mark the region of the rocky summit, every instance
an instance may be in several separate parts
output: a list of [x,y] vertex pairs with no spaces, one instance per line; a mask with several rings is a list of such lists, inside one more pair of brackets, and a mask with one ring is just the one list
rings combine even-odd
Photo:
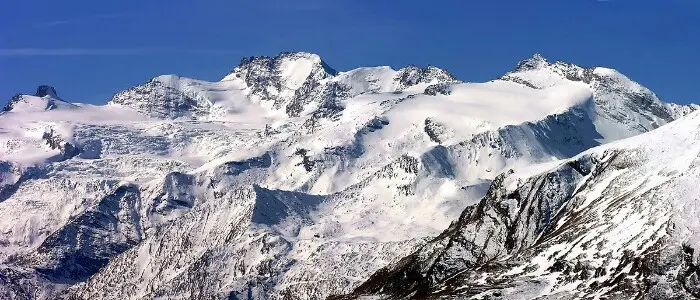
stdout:
[[613,69],[552,62],[537,54],[514,65],[513,70],[487,83],[467,83],[436,66],[365,67],[339,72],[313,53],[285,52],[273,57],[247,57],[220,81],[212,82],[165,74],[115,94],[106,105],[71,103],[58,97],[55,88],[41,85],[34,94],[12,96],[0,115],[0,299],[694,299],[700,297],[700,195],[696,187],[700,152],[700,117],[697,105],[680,105],[662,101],[653,92]]

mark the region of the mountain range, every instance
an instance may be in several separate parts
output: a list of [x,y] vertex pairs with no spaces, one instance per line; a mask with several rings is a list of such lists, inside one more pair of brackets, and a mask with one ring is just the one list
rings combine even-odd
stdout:
[[436,66],[366,67],[337,72],[314,53],[285,52],[273,57],[247,57],[220,81],[212,82],[166,74],[117,93],[105,106],[66,102],[52,86],[39,86],[35,94],[14,95],[0,113],[0,297],[8,299],[382,299],[558,299],[603,298],[693,299],[700,296],[700,232],[697,158],[700,151],[700,106],[665,103],[649,90],[613,69],[549,61],[537,54],[516,64],[513,70],[487,83],[464,82]]

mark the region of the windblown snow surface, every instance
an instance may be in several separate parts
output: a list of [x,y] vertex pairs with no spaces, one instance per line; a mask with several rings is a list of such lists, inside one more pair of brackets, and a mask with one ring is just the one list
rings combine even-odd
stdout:
[[[466,213],[492,195],[500,173],[513,168],[534,174],[549,169],[535,163],[556,164],[589,148],[650,131],[694,111],[697,107],[663,103],[653,93],[612,69],[584,68],[562,62],[550,63],[538,55],[523,61],[502,78],[484,83],[464,83],[438,67],[374,67],[338,72],[312,53],[289,52],[273,57],[248,57],[219,83],[166,75],[118,93],[104,106],[63,102],[52,87],[40,86],[35,95],[15,95],[0,114],[0,297],[13,299],[318,299],[351,292],[383,266],[391,265],[415,251],[425,251],[445,229],[454,230]],[[555,282],[555,276],[542,270],[555,252],[532,252],[537,271],[522,262],[509,273],[540,279],[539,291],[576,290]],[[628,220],[625,216],[657,209],[641,203],[628,211],[593,211],[608,214],[644,234],[664,226],[661,219],[639,216]],[[639,239],[609,231],[611,260],[624,265],[618,251],[651,243],[650,237]],[[530,247],[542,229],[555,227],[541,225],[536,232],[514,237],[517,251]],[[554,251],[578,246],[582,240],[559,237]],[[649,173],[637,179],[657,182],[677,175]],[[588,175],[569,174],[567,186],[575,186]],[[621,190],[643,193],[636,181],[620,186]],[[497,245],[487,249],[499,254],[508,253]],[[551,207],[561,207],[570,202],[563,197]],[[586,193],[593,200],[603,187]],[[494,236],[506,238],[504,232],[494,231]],[[483,280],[490,280],[491,273],[483,272]],[[697,236],[686,243],[697,246]],[[560,216],[551,208],[551,220]],[[603,265],[602,258],[590,263]],[[579,249],[581,255],[594,255]]]

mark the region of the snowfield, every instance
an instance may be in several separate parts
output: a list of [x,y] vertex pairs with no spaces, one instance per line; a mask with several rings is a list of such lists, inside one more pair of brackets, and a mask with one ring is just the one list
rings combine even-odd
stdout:
[[[16,95],[0,115],[0,297],[11,299],[247,299],[318,299],[351,292],[378,270],[437,242],[433,238],[455,227],[470,209],[489,198],[501,173],[515,168],[515,175],[506,176],[509,189],[520,186],[520,181],[547,172],[580,153],[606,143],[644,133],[696,111],[697,106],[663,103],[655,94],[612,69],[585,68],[561,62],[550,63],[538,55],[523,61],[503,77],[486,83],[464,83],[438,67],[372,67],[336,72],[315,54],[288,51],[275,57],[247,57],[218,83],[166,74],[118,93],[105,105],[72,104],[59,98],[54,88],[41,86],[35,95]],[[646,219],[634,209],[610,221],[640,234],[614,242],[615,227],[599,227],[609,231],[614,259],[634,241],[647,248],[651,237],[641,235],[675,217]],[[513,268],[508,274],[547,277],[548,291],[574,292],[575,287],[554,284],[550,264],[554,252],[540,252],[530,255],[538,270]],[[656,184],[686,169],[684,161],[680,167],[640,178]],[[562,240],[546,249],[574,249],[583,255],[595,255],[575,247],[581,240]],[[514,242],[529,246],[535,237],[531,233]],[[586,176],[568,174],[567,188]],[[685,120],[652,132],[676,130]],[[697,246],[698,236],[687,234],[687,243]],[[587,193],[592,199],[605,188],[601,186]],[[550,210],[550,221],[560,215]]]

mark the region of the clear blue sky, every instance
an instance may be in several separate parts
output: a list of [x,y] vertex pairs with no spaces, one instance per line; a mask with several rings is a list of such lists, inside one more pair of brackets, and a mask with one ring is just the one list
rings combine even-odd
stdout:
[[700,0],[662,0],[456,1],[264,0],[237,1],[213,0],[190,1],[178,0],[165,1],[7,0],[0,13],[0,98],[6,100],[18,92],[31,93],[39,83],[53,85],[64,99],[75,102],[104,103],[115,92],[143,82],[159,74],[174,74],[208,80],[219,80],[246,55],[274,55],[281,51],[305,51],[317,53],[331,66],[342,71],[361,66],[389,65],[399,67],[409,64],[431,64],[446,68],[464,81],[484,81],[492,79],[511,69],[518,61],[538,51],[551,60],[559,59],[586,66],[606,66],[615,68],[659,94],[664,100],[683,103],[700,101],[697,91],[700,81]]

